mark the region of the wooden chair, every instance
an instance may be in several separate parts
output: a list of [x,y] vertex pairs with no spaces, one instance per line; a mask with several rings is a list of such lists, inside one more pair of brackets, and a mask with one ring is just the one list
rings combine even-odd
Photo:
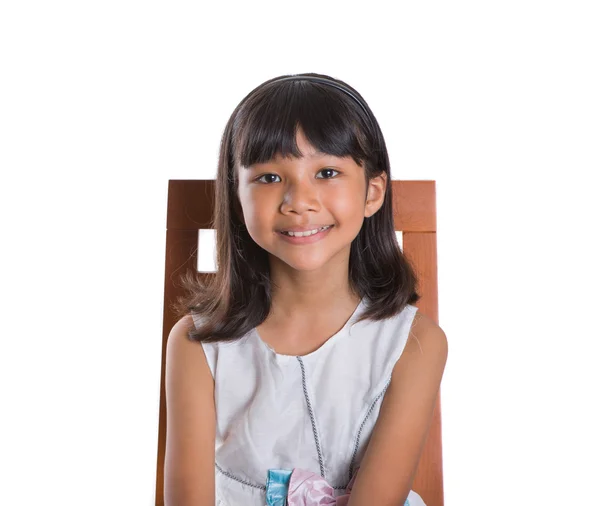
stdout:
[[[156,506],[163,506],[164,466],[166,435],[165,372],[166,345],[169,333],[176,321],[169,308],[176,298],[184,294],[176,281],[185,269],[196,269],[199,229],[209,229],[213,210],[215,180],[169,180],[168,198],[162,356],[156,495]],[[395,229],[402,232],[402,249],[415,268],[419,279],[418,290],[422,297],[416,305],[424,313],[438,323],[436,212],[435,181],[414,181],[392,180],[394,201]],[[439,392],[434,414],[412,489],[419,493],[428,506],[443,506],[442,452],[440,399]],[[201,276],[208,276],[212,273],[206,273]]]

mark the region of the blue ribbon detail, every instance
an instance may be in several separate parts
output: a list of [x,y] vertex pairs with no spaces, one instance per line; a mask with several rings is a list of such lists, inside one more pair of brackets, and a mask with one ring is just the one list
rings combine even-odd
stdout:
[[287,497],[290,478],[293,470],[277,469],[269,469],[266,484],[266,506],[287,506]]

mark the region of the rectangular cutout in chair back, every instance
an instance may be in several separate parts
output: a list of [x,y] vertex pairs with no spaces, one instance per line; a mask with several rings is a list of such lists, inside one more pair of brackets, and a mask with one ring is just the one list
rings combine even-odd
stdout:
[[403,232],[401,231],[396,231],[396,237],[401,250],[403,250]]
[[215,273],[217,269],[216,246],[216,235],[214,229],[199,229],[198,232],[197,272],[202,273]]

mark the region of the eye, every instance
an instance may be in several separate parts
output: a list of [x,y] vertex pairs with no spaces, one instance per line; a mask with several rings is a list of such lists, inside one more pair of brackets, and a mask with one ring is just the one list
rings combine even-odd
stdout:
[[[271,180],[267,181],[266,181],[262,178],[271,177],[279,178],[279,176],[278,175],[269,173],[270,174],[265,174],[261,176],[256,179],[257,182],[261,182],[263,184],[269,184],[276,181]],[[324,172],[330,173],[333,172],[337,174],[340,172],[336,170],[331,168],[326,168],[319,171],[319,173]],[[318,178],[321,179],[331,179],[336,176],[332,175],[331,176],[323,178]]]
[[[261,180],[266,177],[271,176],[276,177],[280,177],[274,174],[265,174],[256,179],[256,181],[260,181],[262,182]],[[267,183],[273,182],[272,181],[266,182],[263,183],[269,184]]]
[[[336,170],[331,168],[325,168],[318,172],[323,172],[327,171],[328,172],[333,172],[338,173],[340,172]],[[330,179],[334,177],[335,176],[333,176],[324,178],[325,179]]]

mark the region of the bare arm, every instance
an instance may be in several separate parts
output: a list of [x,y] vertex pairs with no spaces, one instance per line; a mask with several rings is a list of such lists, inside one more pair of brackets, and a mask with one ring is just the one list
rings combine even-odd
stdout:
[[406,347],[392,372],[392,379],[384,397],[379,416],[360,467],[347,506],[394,506],[403,505],[410,491],[432,417],[447,357],[448,348],[445,334],[436,322],[417,312]]
[[173,327],[168,337],[166,357],[165,384],[167,418],[166,447],[164,477],[164,506],[215,506],[215,423],[214,382],[204,352],[200,343],[190,341],[187,336],[187,330],[193,327],[192,317],[188,315],[177,322]]

